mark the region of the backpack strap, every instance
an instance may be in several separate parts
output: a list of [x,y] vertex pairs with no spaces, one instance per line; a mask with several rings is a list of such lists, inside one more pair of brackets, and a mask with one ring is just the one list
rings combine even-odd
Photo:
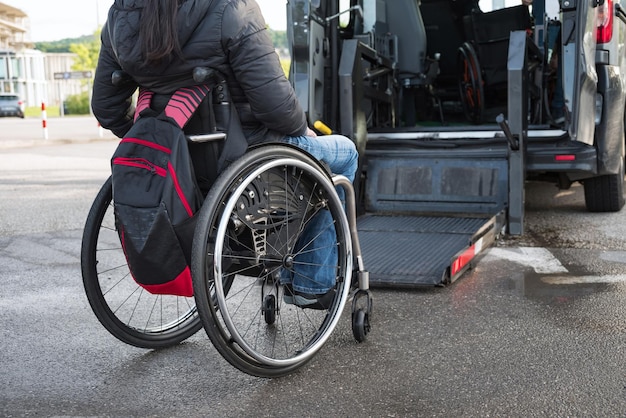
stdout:
[[171,118],[181,129],[185,126],[208,93],[211,89],[206,85],[196,85],[196,86],[181,88],[174,93],[170,99],[164,111],[165,116]]
[[134,115],[134,123],[141,115],[141,113],[150,108],[151,101],[154,94],[153,92],[143,88],[140,88]]

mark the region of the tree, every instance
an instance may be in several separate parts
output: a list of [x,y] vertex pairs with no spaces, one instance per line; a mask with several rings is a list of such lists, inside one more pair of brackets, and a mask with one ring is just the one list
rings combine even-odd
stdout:
[[[71,67],[71,71],[91,71],[95,72],[98,60],[101,44],[100,37],[101,29],[97,29],[92,38],[87,38],[77,43],[71,43],[69,47],[70,52],[77,54]],[[90,103],[90,86],[91,80],[83,80],[81,83],[83,87],[83,92],[75,95],[68,96],[65,101],[66,108],[66,112],[72,114],[88,114],[90,110],[89,101]]]
[[91,71],[96,69],[101,44],[100,37],[101,28],[94,33],[93,39],[77,43],[72,43],[69,48],[71,52],[76,54],[76,58],[71,68],[74,71]]
[[94,35],[86,35],[76,38],[68,38],[56,41],[44,42],[35,42],[35,49],[39,50],[43,52],[54,53],[65,53],[70,52],[70,45],[75,43],[79,43],[90,42],[94,39]]
[[271,39],[276,49],[284,49],[288,48],[288,45],[286,31],[276,31],[269,28],[268,27],[268,31]]

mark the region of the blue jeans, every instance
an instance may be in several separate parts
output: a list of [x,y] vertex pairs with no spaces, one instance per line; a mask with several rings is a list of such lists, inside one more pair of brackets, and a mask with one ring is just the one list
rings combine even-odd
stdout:
[[[281,276],[281,284],[291,283],[294,290],[298,292],[313,294],[324,294],[335,285],[337,272],[336,268],[338,259],[335,230],[332,217],[327,209],[323,209],[310,220],[298,241],[294,250],[295,258],[294,266],[291,270],[283,269]],[[340,135],[327,135],[318,137],[309,137],[305,136],[284,138],[284,142],[297,146],[328,165],[332,173],[343,175],[353,182],[358,166],[358,155],[354,143],[349,139]],[[344,190],[338,186],[337,191],[342,202],[344,201]]]

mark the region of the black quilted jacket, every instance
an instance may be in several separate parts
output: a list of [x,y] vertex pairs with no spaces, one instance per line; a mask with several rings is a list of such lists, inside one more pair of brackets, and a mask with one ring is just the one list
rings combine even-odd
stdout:
[[[179,8],[178,18],[179,38],[185,60],[178,60],[151,68],[143,67],[138,34],[138,27],[144,0],[115,0],[102,31],[102,46],[95,75],[92,100],[93,112],[103,127],[122,137],[132,125],[133,110],[130,97],[139,85],[163,94],[170,94],[178,88],[193,84],[192,71],[198,66],[215,68],[226,76],[232,97],[237,107],[244,131],[249,143],[289,136],[303,135],[306,131],[306,117],[289,82],[285,77],[266,29],[264,20],[255,0],[184,0]],[[118,87],[111,85],[111,74],[120,68],[131,76],[135,82]]]

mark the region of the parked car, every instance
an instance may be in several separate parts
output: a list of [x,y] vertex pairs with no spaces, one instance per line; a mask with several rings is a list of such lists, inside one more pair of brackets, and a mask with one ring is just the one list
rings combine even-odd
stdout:
[[24,119],[24,104],[18,95],[12,94],[0,94],[0,116],[16,116]]

